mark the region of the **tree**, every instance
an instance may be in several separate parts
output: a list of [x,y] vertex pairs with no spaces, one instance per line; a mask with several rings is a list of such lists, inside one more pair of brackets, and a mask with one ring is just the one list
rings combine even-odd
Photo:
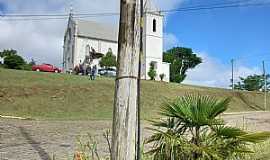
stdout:
[[151,80],[155,80],[155,78],[157,75],[155,67],[155,63],[153,62],[150,63],[150,68],[148,72],[148,76],[149,76]]
[[23,67],[26,63],[22,57],[16,54],[11,54],[4,57],[4,65],[6,68],[13,69],[23,69]]
[[136,145],[137,137],[136,130],[137,132],[138,112],[138,80],[140,45],[140,23],[141,25],[140,16],[140,6],[141,4],[139,0],[120,0],[120,16],[118,44],[117,69],[117,77],[115,83],[115,90],[114,105],[113,118],[112,147],[111,160],[136,160],[136,155],[137,147]]
[[[257,91],[264,90],[264,77],[263,75],[259,75],[253,74],[255,75],[250,75],[245,78],[244,77],[240,77],[240,81],[235,84],[234,87],[235,89],[251,91]],[[268,80],[267,82],[267,87],[269,91],[270,88],[270,83]],[[270,75],[267,75],[267,80],[269,79]]]
[[0,52],[0,56],[1,58],[5,58],[7,56],[16,55],[17,53],[17,51],[12,49],[8,50],[2,50],[4,51]]
[[219,100],[212,97],[196,95],[187,95],[165,104],[161,109],[161,115],[165,116],[167,119],[162,118],[160,121],[152,121],[153,129],[152,129],[155,133],[145,141],[154,145],[153,147],[148,153],[153,155],[154,160],[215,160],[243,159],[243,156],[248,153],[253,153],[250,149],[249,144],[262,142],[270,137],[270,132],[249,133],[240,129],[234,127],[230,127],[225,124],[223,120],[218,117],[227,110],[230,102],[228,98]]
[[116,60],[116,56],[110,51],[109,50],[105,56],[101,58],[100,62],[100,66],[103,67],[108,68],[112,67],[116,67],[116,62],[117,64]]
[[181,83],[186,77],[186,73],[188,70],[189,69],[195,68],[198,64],[202,63],[202,59],[195,54],[193,53],[192,49],[188,48],[180,47],[175,47],[171,49],[164,52],[163,57],[164,61],[170,63],[170,81],[173,82]]

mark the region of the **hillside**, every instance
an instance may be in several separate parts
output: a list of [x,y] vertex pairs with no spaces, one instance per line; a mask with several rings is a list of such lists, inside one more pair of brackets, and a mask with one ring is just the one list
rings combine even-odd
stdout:
[[[30,117],[37,119],[41,119],[68,120],[66,119],[79,120],[96,119],[101,120],[106,119],[110,119],[112,115],[114,88],[114,79],[106,78],[99,78],[95,81],[91,81],[86,77],[63,74],[57,74],[10,70],[4,69],[0,69],[0,114],[3,115]],[[229,111],[240,111],[261,110],[263,107],[263,93],[247,92],[234,92],[224,89],[201,87],[186,85],[181,85],[173,83],[154,82],[148,81],[142,81],[142,114],[143,118],[150,118],[155,116],[160,106],[165,99],[171,99],[182,95],[191,93],[196,94],[201,94],[220,97],[232,97],[232,102]]]

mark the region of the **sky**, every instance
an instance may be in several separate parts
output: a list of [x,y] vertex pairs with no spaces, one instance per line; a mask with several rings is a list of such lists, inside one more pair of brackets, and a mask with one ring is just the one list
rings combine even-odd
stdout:
[[[230,59],[235,58],[235,76],[237,81],[239,76],[246,76],[252,74],[262,74],[262,60],[266,60],[266,69],[270,72],[270,23],[269,19],[270,15],[270,0],[245,0],[251,3],[266,3],[262,6],[230,8],[222,9],[179,12],[173,12],[165,14],[164,31],[164,50],[177,46],[192,48],[194,52],[203,58],[203,63],[191,70],[187,74],[187,78],[183,83],[206,86],[228,88],[231,76],[231,68]],[[61,67],[63,39],[67,23],[66,19],[62,20],[8,21],[0,17],[0,50],[11,48],[15,49],[24,57],[29,61],[32,57],[39,63],[51,63]],[[5,14],[60,14],[69,12],[71,4],[75,13],[119,12],[119,0],[18,0],[0,0],[0,13]],[[152,0],[156,8],[163,10],[198,5],[240,1],[237,0]],[[89,18],[89,20],[109,23],[114,24],[118,23],[118,17]]]

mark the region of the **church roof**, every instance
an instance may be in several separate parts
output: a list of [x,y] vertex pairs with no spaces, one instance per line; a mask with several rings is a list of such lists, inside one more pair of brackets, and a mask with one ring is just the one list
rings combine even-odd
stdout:
[[97,23],[97,22],[90,21],[76,20],[77,28],[77,32],[78,36],[88,37],[90,38],[106,40],[111,41],[117,41],[118,39],[118,29],[117,27],[110,24]]
[[152,1],[154,0],[145,0],[144,7],[145,11],[148,12],[158,13],[160,10],[155,4],[157,4]]

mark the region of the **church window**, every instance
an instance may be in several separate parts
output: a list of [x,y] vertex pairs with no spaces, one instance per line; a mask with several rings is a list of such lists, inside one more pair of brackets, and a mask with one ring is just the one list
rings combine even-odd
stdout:
[[155,18],[154,20],[153,18],[153,32],[156,32],[156,24],[157,26],[156,22],[157,23]]

